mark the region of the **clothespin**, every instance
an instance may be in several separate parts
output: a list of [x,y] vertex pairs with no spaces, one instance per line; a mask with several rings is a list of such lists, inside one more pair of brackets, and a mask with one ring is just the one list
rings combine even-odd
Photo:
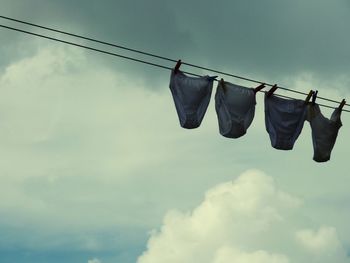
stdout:
[[220,84],[224,91],[226,91],[225,82],[223,78],[221,78],[220,83]]
[[276,83],[275,85],[273,85],[269,91],[267,93],[267,97],[270,97],[275,91],[278,87]]
[[265,88],[265,83],[261,83],[259,86],[254,89],[255,94],[256,93],[260,91],[261,89]]
[[315,105],[315,102],[317,97],[318,91],[317,90],[313,92],[312,99],[312,104]]
[[174,73],[176,74],[178,71],[180,67],[182,62],[181,63],[181,59],[180,58],[177,62],[176,66],[175,64]]
[[315,91],[311,90],[310,91],[305,100],[305,104],[307,104],[312,96],[314,92]]
[[343,110],[342,109],[346,103],[345,99],[343,99],[340,104],[338,108],[339,110]]

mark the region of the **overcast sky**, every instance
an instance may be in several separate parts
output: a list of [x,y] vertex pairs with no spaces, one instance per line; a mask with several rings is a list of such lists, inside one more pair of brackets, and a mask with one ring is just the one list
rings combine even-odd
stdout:
[[[213,97],[201,126],[193,131],[180,128],[169,87],[169,71],[140,64],[25,35],[0,28],[0,193],[0,262],[132,263],[165,262],[243,263],[350,262],[350,230],[348,219],[350,215],[347,165],[349,153],[350,113],[342,113],[343,124],[329,162],[321,164],[314,162],[310,127],[307,122],[293,150],[284,152],[272,148],[265,128],[263,97],[258,93],[255,118],[246,135],[238,139],[228,139],[219,135]],[[350,21],[350,2],[345,0],[275,1],[203,1],[199,2],[154,0],[150,1],[110,0],[100,1],[0,0],[1,14],[131,47],[160,55],[257,79],[306,92],[313,88],[319,90],[319,95],[337,100],[350,97],[350,36],[347,32]],[[131,53],[50,33],[54,36],[127,55]],[[30,29],[26,26],[0,19],[0,24]],[[227,81],[250,87],[254,84],[226,77]],[[183,69],[199,74],[213,74],[184,66]],[[333,110],[321,108],[325,116],[329,117]],[[171,67],[175,65],[165,61],[151,60]]]

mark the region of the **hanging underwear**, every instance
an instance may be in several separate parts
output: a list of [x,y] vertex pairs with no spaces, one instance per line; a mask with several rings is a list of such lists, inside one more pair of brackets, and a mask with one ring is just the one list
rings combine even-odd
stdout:
[[171,75],[170,81],[170,85],[169,85],[173,98],[177,112],[181,127],[191,129],[199,127],[201,123],[206,111],[210,101],[212,90],[213,84],[213,80],[217,77],[202,76],[204,77],[189,77],[179,70],[175,74],[173,69]]
[[277,149],[284,150],[289,150],[293,149],[294,144],[301,132],[306,118],[306,106],[305,101],[296,99],[286,99],[278,97],[272,94],[269,98],[265,93],[265,121],[266,129],[269,134],[271,142],[272,147]]
[[324,117],[321,112],[318,104],[309,104],[308,108],[307,119],[310,123],[311,128],[312,132],[312,136],[314,152],[313,160],[317,162],[325,162],[329,160],[331,155],[332,150],[335,144],[339,129],[343,125],[340,118],[341,114],[341,110],[335,109],[330,119]]
[[224,87],[222,82],[219,80],[215,97],[215,106],[217,114],[220,134],[226,137],[231,138],[238,138],[244,135],[251,124],[253,120],[255,113],[255,109],[256,101],[254,89],[236,85],[228,82],[224,82]]

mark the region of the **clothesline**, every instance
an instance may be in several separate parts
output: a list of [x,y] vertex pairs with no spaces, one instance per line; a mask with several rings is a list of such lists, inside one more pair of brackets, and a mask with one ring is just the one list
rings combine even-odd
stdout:
[[[27,34],[70,45],[86,49],[97,52],[118,57],[153,66],[169,70],[171,70],[174,68],[143,60],[123,55],[84,45],[41,34],[36,33],[0,24],[0,27],[19,32]],[[70,33],[55,29],[50,28],[27,22],[3,16],[0,15],[0,18],[2,18],[29,25],[64,34],[76,37],[103,44],[108,45],[127,50],[146,55],[167,60],[169,61],[176,62],[176,60],[137,50],[106,42]],[[244,80],[260,84],[264,84],[267,86],[274,86],[271,84],[235,75],[204,67],[184,62],[181,63],[184,65],[194,67],[225,75]],[[307,95],[307,93],[302,92],[278,86],[279,89],[303,95]],[[340,102],[330,99],[318,96],[318,100],[319,99],[339,104]],[[190,72],[182,71],[185,73],[194,76],[200,77],[201,75]],[[320,104],[320,106],[328,108],[337,108],[328,105]],[[278,96],[293,99],[292,97],[287,96],[279,94],[275,94]],[[343,112],[350,112],[350,110],[343,109]],[[350,106],[349,104],[345,104],[346,106]],[[264,90],[259,92],[265,92]]]
[[[0,18],[12,21],[19,23],[28,25],[39,28],[58,33],[71,36],[101,44],[110,46],[129,51],[148,56],[165,60],[172,62],[177,62],[177,60],[170,58],[151,53],[143,51],[117,44],[104,41],[89,37],[76,34],[61,30],[45,26],[40,25],[26,21],[21,20],[13,18],[6,16],[0,15]],[[259,84],[264,84],[271,87],[275,84],[268,83],[250,78],[237,75],[201,66],[186,62],[182,62],[183,65],[185,65],[196,68],[232,77],[251,82]],[[290,89],[284,87],[278,86],[278,88],[284,90],[295,93],[303,95],[307,95],[307,93],[296,90]],[[318,99],[327,101],[335,103],[340,103],[340,102],[328,98],[320,97],[319,95]],[[345,104],[346,106],[350,106],[350,104]]]

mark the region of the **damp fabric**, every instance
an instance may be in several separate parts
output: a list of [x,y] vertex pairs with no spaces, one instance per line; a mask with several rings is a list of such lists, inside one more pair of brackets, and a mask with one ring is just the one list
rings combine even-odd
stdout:
[[203,119],[210,101],[213,85],[213,81],[215,77],[206,76],[198,77],[189,77],[179,70],[175,73],[172,69],[170,80],[170,88],[174,102],[181,127],[189,129],[193,129],[199,127]]
[[313,160],[317,162],[325,162],[330,160],[332,150],[335,144],[338,134],[338,132],[342,125],[341,118],[341,110],[337,108],[332,114],[330,119],[326,118],[322,113],[318,104],[309,104],[308,107],[307,120],[309,121],[312,132],[312,138],[314,151]]
[[272,147],[276,149],[283,150],[292,150],[295,143],[301,132],[306,118],[307,106],[303,100],[293,99],[285,99],[274,95],[268,96],[265,93],[265,123],[266,129],[269,135]]
[[246,134],[247,130],[251,124],[254,118],[256,101],[255,92],[253,88],[249,88],[237,85],[232,83],[219,81],[216,92],[215,97],[215,107],[217,115],[220,134],[226,137],[231,138],[238,138]]

